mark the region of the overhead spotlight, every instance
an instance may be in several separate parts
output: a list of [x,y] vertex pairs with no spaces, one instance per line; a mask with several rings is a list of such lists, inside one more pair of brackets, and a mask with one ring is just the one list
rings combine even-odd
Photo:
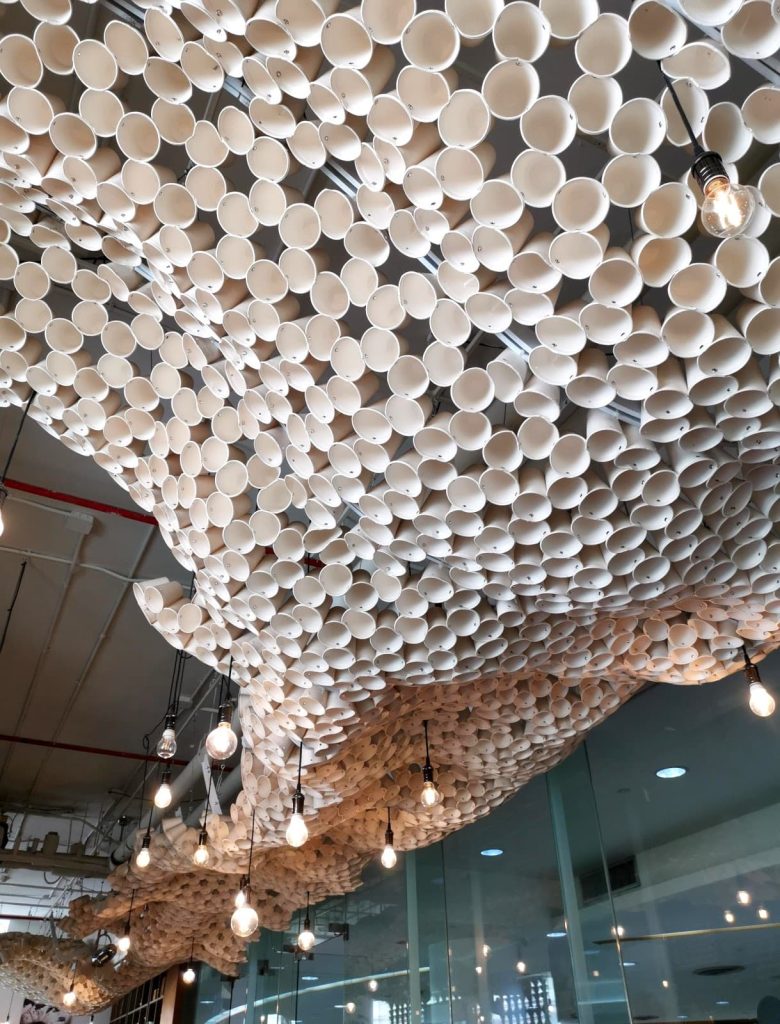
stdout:
[[117,953],[117,946],[110,940],[101,946],[100,943],[104,933],[100,932],[98,936],[96,948],[91,957],[91,964],[96,967],[101,967],[113,960]]
[[387,826],[385,832],[385,844],[380,858],[382,866],[388,869],[392,869],[397,864],[397,857],[393,843],[394,838],[391,826],[390,810],[388,807],[387,812]]
[[420,798],[424,807],[430,809],[440,803],[441,799],[441,794],[435,784],[434,777],[434,770],[430,760],[429,750],[428,727],[428,721],[424,719],[423,724],[424,731],[426,760],[423,769],[423,785]]
[[294,848],[298,848],[304,845],[308,838],[308,830],[303,815],[305,801],[301,786],[303,743],[302,736],[299,745],[299,753],[297,777],[297,782],[292,803],[293,811],[286,832],[287,843]]
[[774,713],[776,705],[775,700],[771,694],[764,686],[761,680],[758,668],[752,661],[744,644],[743,646],[744,672],[745,678],[749,685],[749,706],[751,711],[759,717],[769,717]]

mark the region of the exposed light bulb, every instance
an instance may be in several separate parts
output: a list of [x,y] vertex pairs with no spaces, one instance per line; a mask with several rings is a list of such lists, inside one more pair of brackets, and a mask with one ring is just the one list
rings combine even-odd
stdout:
[[119,952],[125,953],[129,951],[131,943],[130,935],[126,933],[118,939],[116,944]]
[[308,840],[308,830],[303,816],[304,804],[304,797],[302,792],[297,790],[293,797],[293,811],[286,832],[286,839],[289,845],[296,848],[301,847]]
[[212,759],[219,761],[226,760],[234,754],[238,745],[238,739],[231,726],[230,715],[232,705],[228,702],[220,707],[219,720],[216,727],[209,732],[205,742],[206,751]]
[[67,1007],[73,1007],[76,1002],[76,994],[72,987],[63,995],[63,1004]]
[[526,972],[527,966],[525,962],[521,960],[519,960],[516,965],[517,972],[522,974]]
[[203,866],[207,864],[210,858],[207,842],[207,833],[202,829],[199,834],[199,838],[198,845],[193,855],[193,863],[198,866]]
[[770,915],[767,909],[763,907],[759,907],[757,910],[757,914],[760,920],[768,920]]
[[259,920],[257,912],[246,900],[242,905],[237,907],[234,911],[231,917],[231,928],[234,934],[241,938],[249,938],[257,929],[259,924]]
[[349,1014],[354,1014],[356,1007],[356,1003],[349,1001],[344,1006],[345,1011]]
[[234,901],[234,907],[239,908],[245,906],[247,902],[246,894],[243,888],[240,888],[236,894]]
[[311,928],[310,920],[307,916],[304,920],[304,926],[297,939],[297,944],[300,950],[307,952],[311,950],[314,946],[316,941],[315,936]]
[[487,959],[491,953],[491,947],[485,943],[482,947],[483,958]]
[[182,972],[182,982],[187,985],[191,985],[196,979],[196,972],[191,964]]
[[379,986],[377,979],[370,979],[368,983],[368,987],[371,992],[376,992]]
[[172,799],[172,793],[171,788],[167,781],[163,781],[158,788],[154,797],[154,805],[160,809],[164,809],[170,806]]
[[436,787],[432,779],[424,781],[421,793],[421,803],[427,808],[432,808],[440,803],[441,799],[441,793]]
[[176,754],[177,746],[175,727],[175,716],[170,715],[166,717],[165,727],[156,746],[156,752],[158,757],[165,760],[173,758]]
[[382,866],[388,869],[392,869],[397,864],[397,855],[392,844],[388,842],[384,847],[380,858]]
[[731,182],[726,175],[713,178],[704,186],[704,199],[701,211],[703,225],[710,234],[720,238],[727,238],[739,234],[747,225],[755,210],[755,201],[749,189],[744,186]]
[[735,920],[735,914],[730,910],[726,910],[724,913],[724,920],[729,924],[733,924]]
[[762,718],[771,716],[774,712],[776,707],[776,703],[773,697],[761,682],[751,682],[750,687],[749,707],[754,714]]
[[143,869],[147,868],[151,862],[151,854],[149,849],[151,838],[148,833],[144,835],[141,848],[138,853],[135,859],[136,868]]
[[739,904],[745,906],[749,905],[751,901],[751,897],[750,893],[746,890],[739,890],[736,894],[736,899]]

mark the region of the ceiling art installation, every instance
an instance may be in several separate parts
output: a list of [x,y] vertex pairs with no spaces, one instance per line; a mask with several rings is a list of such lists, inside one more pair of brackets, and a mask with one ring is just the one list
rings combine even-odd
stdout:
[[[356,888],[364,864],[380,850],[389,806],[399,851],[428,844],[478,818],[565,756],[587,732],[645,683],[703,684],[736,670],[746,643],[756,661],[780,643],[780,540],[775,527],[780,477],[780,257],[776,256],[780,207],[780,90],[759,75],[780,44],[780,9],[766,0],[678,0],[679,13],[658,0],[599,7],[597,0],[365,1],[346,10],[333,0],[115,0],[23,0],[3,6],[0,120],[0,277],[11,295],[0,323],[0,404],[19,406],[72,450],[92,458],[157,522],[182,574],[135,586],[145,619],[171,644],[238,683],[243,790],[227,814],[208,817],[209,864],[192,864],[199,833],[171,817],[151,838],[150,867],[120,866],[104,899],[73,903],[67,929],[78,940],[103,927],[119,935],[134,897],[133,945],[121,968],[87,969],[76,978],[77,1007],[87,1012],[191,953],[230,975],[246,954],[229,926],[233,895],[245,871],[254,819],[253,899],[263,926],[283,928],[303,902]],[[0,937],[0,979],[60,1002],[75,950],[39,936]],[[675,93],[702,148],[717,151],[740,189],[714,237],[712,213],[690,167],[695,157]],[[307,845],[292,850],[285,841],[302,743]],[[430,810],[420,806],[424,719],[442,801]]]

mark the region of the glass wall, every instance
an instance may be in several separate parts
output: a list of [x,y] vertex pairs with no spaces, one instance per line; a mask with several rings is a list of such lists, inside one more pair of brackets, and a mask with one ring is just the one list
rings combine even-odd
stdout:
[[[604,1024],[659,1021],[755,1021],[780,1024],[780,806],[778,802],[780,721],[750,715],[739,679],[699,687],[650,686],[595,731],[577,751],[544,778],[538,778],[487,817],[429,848],[401,856],[390,873],[371,863],[359,891],[315,907],[316,944],[312,959],[297,959],[292,950],[300,923],[287,934],[264,932],[234,990],[232,1020],[238,1024]],[[206,968],[199,979],[197,1024],[228,1024],[228,987]]]

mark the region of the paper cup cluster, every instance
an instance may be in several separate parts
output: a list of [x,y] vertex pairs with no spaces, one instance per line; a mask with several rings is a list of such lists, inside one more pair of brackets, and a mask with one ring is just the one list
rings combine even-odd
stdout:
[[[637,0],[623,16],[600,12],[597,0],[450,0],[419,11],[414,0],[370,0],[341,11],[334,0],[144,0],[142,18],[96,16],[89,38],[78,38],[78,0],[22,0],[17,28],[0,41],[0,277],[11,295],[0,321],[0,406],[31,404],[30,416],[72,450],[92,458],[152,516],[193,591],[170,577],[134,587],[144,617],[171,644],[224,674],[232,657],[243,732],[243,791],[228,815],[207,823],[216,861],[196,877],[190,861],[197,834],[185,829],[156,836],[152,882],[116,876],[117,897],[79,906],[77,928],[120,919],[129,884],[149,886],[150,918],[133,951],[151,973],[185,953],[181,938],[220,922],[219,941],[199,951],[221,969],[242,955],[223,930],[236,878],[245,867],[252,810],[268,898],[268,922],[287,916],[308,891],[347,891],[382,843],[385,806],[396,809],[398,849],[413,849],[475,820],[565,755],[585,732],[648,680],[698,685],[736,670],[744,642],[757,659],[778,644],[780,551],[777,529],[780,368],[780,260],[771,239],[780,211],[780,90],[757,80],[747,94],[711,104],[710,94],[730,82],[732,58],[762,60],[778,48],[777,8],[765,0],[680,0],[681,15],[656,0]],[[720,242],[702,235],[687,133],[653,62],[672,78],[697,137],[751,184],[757,209],[740,236]],[[311,844],[292,853],[283,842],[301,741]],[[444,799],[432,815],[419,805],[422,718],[431,719],[432,751]],[[468,74],[470,47],[493,55],[486,74]],[[659,82],[650,95],[635,96],[635,80]],[[162,896],[180,886],[181,908]]]

